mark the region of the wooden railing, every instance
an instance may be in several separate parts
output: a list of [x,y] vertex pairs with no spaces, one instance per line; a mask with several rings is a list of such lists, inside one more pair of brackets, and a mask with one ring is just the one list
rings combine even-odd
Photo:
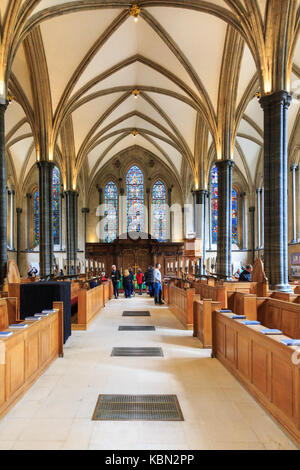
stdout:
[[101,285],[96,287],[92,289],[80,289],[78,293],[78,309],[77,322],[72,324],[72,330],[86,330],[94,318],[100,311],[104,305],[104,299],[105,285],[101,284]]
[[225,314],[215,311],[213,315],[213,357],[219,359],[222,363],[248,390],[263,406],[285,429],[300,445],[300,361],[293,359],[296,348],[286,346],[279,341],[286,336],[266,336],[259,332],[264,327],[260,326],[245,326],[240,320],[236,321],[229,318],[229,314]]
[[4,415],[18,400],[56,358],[63,355],[63,339],[62,324],[63,310],[62,303],[58,302],[55,305],[60,304],[53,314],[38,321],[26,321],[28,327],[23,330],[14,330],[12,336],[1,338],[0,351],[0,416]]

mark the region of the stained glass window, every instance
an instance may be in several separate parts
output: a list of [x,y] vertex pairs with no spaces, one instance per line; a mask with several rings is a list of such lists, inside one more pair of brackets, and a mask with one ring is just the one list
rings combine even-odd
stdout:
[[233,188],[232,193],[232,243],[234,244],[238,244],[238,202],[237,193],[236,189]]
[[140,232],[144,232],[144,181],[143,174],[140,169],[140,168],[136,166],[132,166],[129,170],[126,176],[127,196],[127,231],[130,232],[135,231]]
[[212,239],[212,243],[215,244],[217,243],[218,227],[218,171],[216,166],[214,166],[211,171],[211,223]]
[[111,181],[106,184],[105,189],[105,225],[104,229],[105,233],[105,242],[110,243],[114,241],[117,237],[118,231],[118,190],[116,184]]
[[54,244],[59,244],[60,240],[60,184],[60,175],[59,171],[57,167],[54,167],[52,175],[52,179],[53,193],[52,202],[53,232],[53,236]]
[[[211,226],[212,240],[212,244],[217,244],[218,228],[218,171],[216,166],[214,166],[211,171]],[[233,187],[232,194],[232,244],[238,244],[238,204],[237,191]]]
[[40,191],[36,190],[33,195],[33,218],[34,222],[33,231],[33,244],[35,245],[39,244],[39,192]]
[[168,217],[166,205],[167,201],[166,192],[166,187],[162,181],[158,180],[153,186],[152,199],[153,203],[152,222],[152,234],[159,242],[166,241],[167,237],[167,231]]

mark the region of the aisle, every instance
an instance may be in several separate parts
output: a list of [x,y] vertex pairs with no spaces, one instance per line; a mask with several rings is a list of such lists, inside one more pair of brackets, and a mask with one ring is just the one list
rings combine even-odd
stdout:
[[[64,359],[57,359],[21,400],[0,423],[0,449],[223,449],[291,449],[295,448],[290,440],[218,361],[210,359],[210,351],[201,349],[199,341],[192,337],[192,332],[184,330],[166,306],[154,307],[152,299],[138,296],[127,300],[123,299],[110,301],[97,317],[87,332],[78,331],[73,333],[66,346]],[[99,394],[176,394],[186,421],[180,422],[113,422],[91,421],[92,416]],[[150,358],[110,357],[112,347],[163,347],[164,357]],[[119,325],[156,325],[156,331],[118,332]],[[123,310],[150,310],[152,317],[130,318],[122,317]]]

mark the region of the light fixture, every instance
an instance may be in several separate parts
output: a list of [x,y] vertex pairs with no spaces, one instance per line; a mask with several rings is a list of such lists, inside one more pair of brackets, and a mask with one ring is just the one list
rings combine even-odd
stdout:
[[135,99],[137,99],[140,93],[140,91],[138,89],[134,89],[132,92],[132,96],[133,95]]
[[131,135],[134,137],[136,137],[139,133],[135,128],[133,131],[132,129]]
[[132,16],[133,17],[135,22],[139,21],[138,20],[139,14],[140,16],[141,11],[140,7],[136,4],[133,4],[130,9],[130,16]]

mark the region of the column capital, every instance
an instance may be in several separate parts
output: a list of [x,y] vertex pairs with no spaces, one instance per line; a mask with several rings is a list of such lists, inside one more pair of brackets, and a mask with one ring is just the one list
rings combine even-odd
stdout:
[[229,159],[223,159],[221,160],[217,160],[216,163],[215,163],[218,169],[229,168],[233,168],[235,166],[235,162],[233,160]]
[[281,104],[286,107],[289,107],[291,103],[292,99],[292,97],[287,91],[281,90],[264,96],[259,100],[260,106],[264,109],[271,106]]
[[124,189],[125,188],[120,188],[120,195],[123,196],[125,192]]
[[249,212],[255,212],[255,207],[253,206],[251,207],[249,207]]
[[32,197],[33,196],[29,193],[27,193],[26,196],[27,199],[31,199]]
[[81,212],[86,214],[89,213],[90,209],[89,211],[89,208],[85,207],[83,208],[82,208]]
[[296,171],[300,170],[299,169],[299,165],[295,163],[290,166],[290,170],[291,172]]
[[198,190],[195,190],[194,193],[196,200],[196,204],[203,204],[204,199],[208,196],[208,190],[202,189]]
[[241,192],[240,194],[240,198],[244,199],[246,196],[247,195],[246,192]]
[[21,214],[23,210],[22,209],[22,208],[17,207],[16,209],[16,213],[19,214]]
[[49,167],[47,168],[52,169],[55,167],[55,163],[52,161],[45,160],[41,160],[36,163],[36,164],[39,169],[41,168],[45,168]]
[[72,195],[76,197],[80,196],[79,195],[78,191],[74,190],[66,190],[64,193],[64,194],[69,196]]
[[262,188],[260,187],[256,189],[256,193],[258,194],[262,193]]

